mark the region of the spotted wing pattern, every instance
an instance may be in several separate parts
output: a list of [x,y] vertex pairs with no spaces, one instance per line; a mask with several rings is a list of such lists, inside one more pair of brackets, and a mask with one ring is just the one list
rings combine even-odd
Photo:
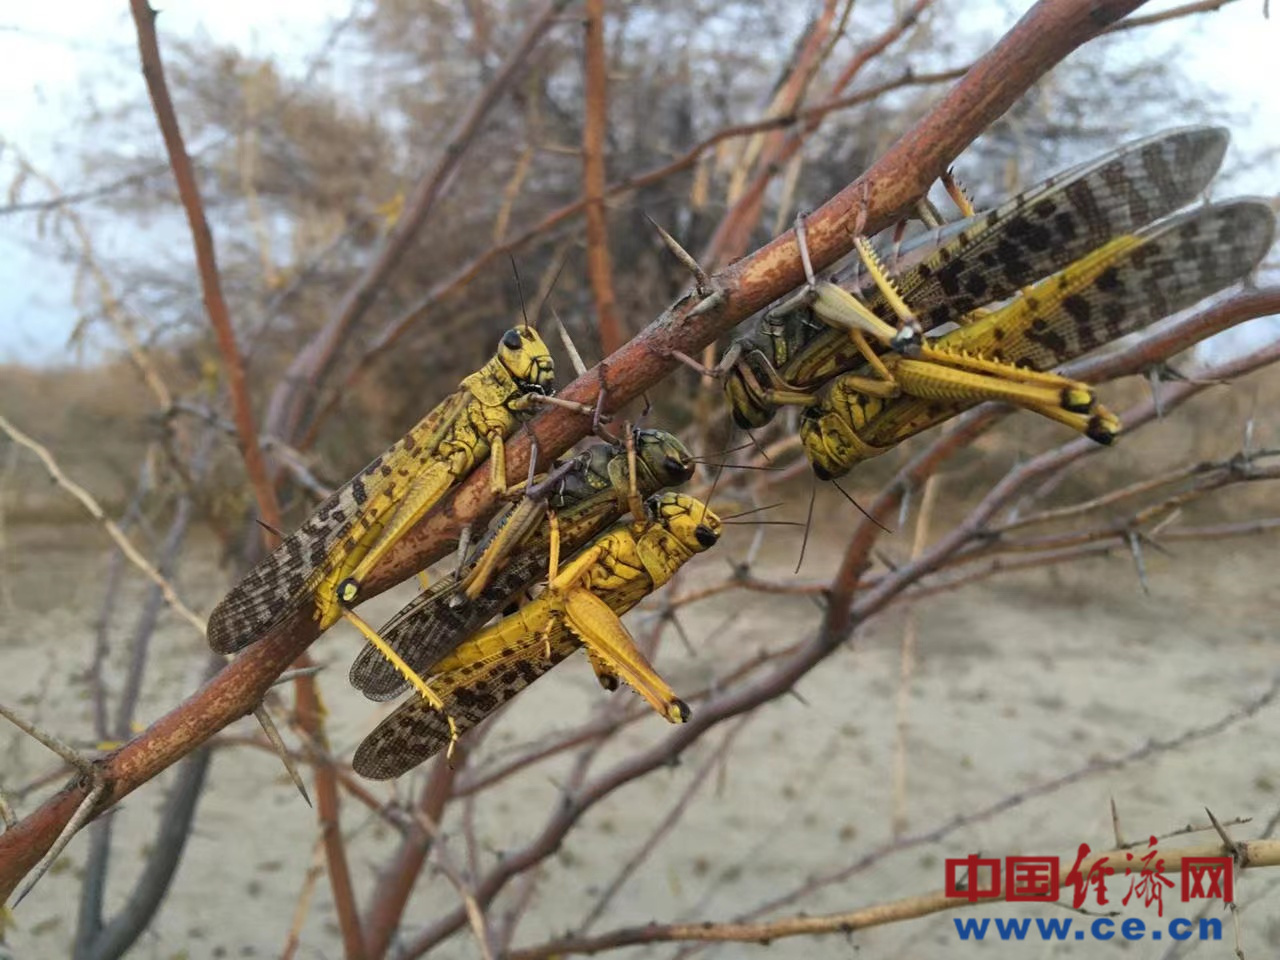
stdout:
[[[457,607],[450,603],[461,592],[460,579],[450,578],[414,599],[378,632],[413,670],[425,675],[443,657],[547,574],[550,536],[549,525],[545,520],[505,562],[476,599]],[[571,555],[619,518],[626,510],[614,486],[625,484],[624,477],[613,477],[619,464],[626,465],[626,448],[599,442],[578,455],[549,498],[557,513],[562,556]],[[687,481],[693,472],[692,456],[675,437],[662,431],[640,430],[635,435],[637,451],[637,488],[641,498]],[[388,700],[408,689],[403,676],[371,645],[367,644],[351,666],[350,682],[372,700]],[[481,557],[503,521],[499,520],[476,550]]]
[[[1132,232],[1186,205],[1205,189],[1221,163],[1229,139],[1225,128],[1191,127],[1159,134],[1128,145],[1107,156],[1052,177],[994,209],[949,226],[921,241],[942,242],[935,251],[908,258],[897,279],[898,287],[927,330],[957,320],[981,306],[1007,299],[1024,287],[1064,267],[1117,236]],[[802,388],[816,387],[861,361],[844,332],[828,329],[818,332],[780,371],[785,381]],[[887,318],[891,316],[877,292],[867,296],[872,308]]]
[[427,414],[412,430],[328,498],[305,522],[257,565],[217,604],[208,621],[207,634],[209,645],[220,654],[236,652],[285,620],[313,595],[318,586],[334,573],[361,533],[384,522],[396,506],[396,498],[405,478],[401,471],[410,463],[410,474],[430,463],[443,439],[465,409],[469,397],[465,391],[457,391]]
[[[470,603],[455,608],[449,602],[457,593],[457,581],[451,577],[417,596],[379,630],[381,636],[415,672],[426,675],[434,664],[450,653],[460,640],[474,633],[547,572],[548,556],[546,544],[520,551],[494,576],[483,593]],[[349,676],[351,684],[373,700],[389,700],[405,691],[407,683],[397,669],[371,644],[366,644],[353,662]]]
[[[978,322],[939,339],[936,345],[1039,370],[1048,370],[1179,311],[1241,280],[1257,266],[1273,242],[1276,223],[1269,205],[1263,200],[1241,199],[1190,210],[1106,246],[1032,288],[1021,297]],[[871,446],[889,446],[970,406],[941,404],[910,398],[889,401],[859,434]]]
[[[537,599],[529,605],[463,643],[437,665],[427,680],[461,733],[477,725],[581,645],[562,624],[553,624],[549,633],[542,628]],[[446,717],[416,696],[403,703],[367,736],[354,754],[353,767],[358,774],[373,779],[389,779],[400,775],[446,747],[451,739]],[[598,594],[619,617],[634,606],[653,588],[647,578],[636,578],[619,587]],[[549,658],[546,653],[547,641],[552,651]]]

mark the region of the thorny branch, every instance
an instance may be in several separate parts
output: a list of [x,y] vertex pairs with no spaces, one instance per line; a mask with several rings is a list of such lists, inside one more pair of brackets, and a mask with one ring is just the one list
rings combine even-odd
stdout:
[[323,379],[347,333],[369,311],[387,278],[395,270],[443,196],[448,192],[466,153],[475,140],[487,115],[522,71],[532,51],[556,21],[557,16],[568,4],[570,0],[548,0],[503,64],[454,127],[439,161],[424,173],[407,200],[404,211],[386,239],[382,249],[347,292],[326,324],[289,366],[272,397],[266,418],[268,432],[284,438],[294,438],[307,408],[315,398],[302,388]]
[[[926,916],[943,911],[973,906],[975,902],[963,897],[949,897],[941,890],[915,896],[881,903],[841,913],[816,916],[800,915],[752,923],[708,923],[654,924],[622,929],[594,937],[566,938],[536,948],[515,951],[509,956],[514,960],[539,960],[571,954],[592,954],[632,944],[685,941],[768,943],[786,937],[850,932]],[[1234,856],[1238,869],[1280,866],[1280,841],[1262,839],[1235,843],[1211,842],[1179,848],[1158,848],[1166,871],[1174,872],[1181,868],[1184,858]],[[1086,876],[1094,865],[1105,859],[1124,862],[1126,849],[1091,854],[1082,861],[1079,868]],[[1062,868],[1060,880],[1065,885],[1070,867]],[[1074,856],[1066,856],[1067,861],[1074,862]]]
[[[166,82],[155,26],[155,14],[147,0],[131,0],[131,9],[137,33],[142,69],[191,231],[206,311],[215,332],[222,360],[240,448],[261,516],[267,526],[262,535],[273,546],[277,537],[269,531],[283,528],[278,500],[262,454],[247,387],[244,365],[221,286],[212,235]],[[316,793],[330,881],[347,957],[361,957],[363,943],[344,845],[339,832],[339,796],[332,766],[322,763],[316,766]],[[319,694],[313,676],[303,675],[294,681],[299,722],[317,744],[326,745]],[[251,705],[270,734],[272,729],[259,702]],[[311,664],[304,652],[300,651],[297,666],[305,668]],[[302,789],[295,770],[289,766],[289,772]]]

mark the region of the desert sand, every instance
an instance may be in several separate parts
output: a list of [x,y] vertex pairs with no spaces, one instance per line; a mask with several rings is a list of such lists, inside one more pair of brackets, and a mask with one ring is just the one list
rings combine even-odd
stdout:
[[[1075,770],[1219,719],[1265,691],[1277,671],[1276,540],[1274,534],[1237,542],[1181,544],[1173,556],[1148,553],[1151,595],[1143,595],[1127,556],[1008,576],[917,604],[919,660],[909,699],[907,835],[924,834]],[[614,900],[595,932],[654,919],[731,919],[816,876],[847,867],[891,841],[894,709],[904,615],[900,610],[873,623],[783,699],[764,707],[740,732],[722,769],[703,785],[677,826]],[[941,888],[947,856],[1073,853],[1082,840],[1098,850],[1112,847],[1111,799],[1129,840],[1203,820],[1206,805],[1221,818],[1253,817],[1233,831],[1254,838],[1280,809],[1280,755],[1274,751],[1277,703],[1212,735],[1102,772],[947,833],[940,842],[913,843],[778,913],[841,911]],[[282,948],[317,838],[315,820],[268,753],[227,746],[216,757],[183,863],[158,919],[131,955],[144,958],[277,956]],[[108,546],[91,528],[11,527],[0,596],[0,698],[66,738],[82,744],[92,727],[84,669],[89,662]],[[598,893],[662,818],[724,736],[715,730],[682,763],[620,790],[589,814],[548,867],[516,942],[528,945],[576,927]],[[1077,917],[1063,908],[983,907],[840,936],[777,941],[768,952],[783,957],[1164,956],[1169,943],[960,944],[952,922],[957,915]],[[734,653],[781,646],[818,622],[813,601],[799,597],[751,598],[750,615],[730,619],[744,598],[723,594],[682,614],[696,657],[668,630],[657,660],[677,689],[699,688]],[[485,741],[477,763],[584,716],[603,698],[583,658],[573,658],[524,694]],[[554,804],[569,762],[562,758],[516,777],[475,805],[483,864],[530,839]],[[29,959],[67,956],[88,840],[83,834],[18,911],[11,955]],[[346,686],[345,671],[357,641],[343,626],[316,643],[333,745],[347,755],[382,712]],[[140,720],[154,719],[194,687],[204,652],[190,628],[168,615],[158,633]],[[116,811],[109,909],[124,897],[149,845],[165,779],[136,792]],[[1251,956],[1275,956],[1280,945],[1280,876],[1261,869],[1238,880],[1245,946]],[[343,819],[362,902],[396,839],[395,833],[348,799]],[[49,753],[9,727],[0,732],[0,781],[11,790],[54,768]],[[197,609],[207,611],[226,584],[211,545],[196,538],[177,583]],[[341,952],[325,880],[320,881],[304,927],[300,958],[337,957]],[[429,872],[420,884],[406,921],[415,930],[459,902],[448,882]],[[606,770],[624,750],[667,733],[655,716],[630,727],[592,768]],[[840,530],[829,529],[812,544],[803,575],[816,578],[835,567]],[[766,576],[789,573],[796,545],[781,534],[766,556]],[[389,615],[414,587],[408,584],[370,603],[369,619]],[[438,949],[441,957],[477,957],[476,943],[463,932]],[[1217,908],[1228,942],[1201,945],[1193,956],[1229,956],[1231,921]],[[446,825],[455,862],[466,862],[454,804]],[[129,621],[118,623],[110,677],[118,682]],[[732,557],[744,554],[750,531],[734,530],[721,548]],[[688,582],[719,578],[724,569],[707,557]],[[723,957],[764,955],[763,948],[735,943],[718,950]],[[1195,915],[1173,890],[1164,917]],[[407,796],[422,775],[374,791]],[[131,576],[124,611],[135,609],[143,585]],[[30,811],[48,788],[16,799],[19,814]],[[1155,920],[1155,910],[1131,903],[1123,915]],[[252,735],[253,721],[244,719],[228,732]],[[647,953],[671,957],[679,948],[663,944]],[[1113,880],[1113,901],[1127,888]]]

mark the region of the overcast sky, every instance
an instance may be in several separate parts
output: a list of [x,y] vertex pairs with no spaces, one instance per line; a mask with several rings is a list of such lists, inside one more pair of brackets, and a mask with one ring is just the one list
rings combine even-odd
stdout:
[[[136,68],[135,38],[126,0],[65,0],[48,4],[6,4],[0,15],[0,144],[17,148],[60,180],[66,191],[94,186],[65,158],[74,157],[80,139],[75,123],[90,98],[107,107],[124,97],[145,97],[142,78]],[[1249,153],[1280,144],[1280,90],[1277,83],[1277,62],[1280,58],[1280,8],[1266,21],[1262,15],[1263,0],[1241,0],[1214,14],[1179,20],[1151,29],[1151,42],[1179,41],[1187,55],[1187,70],[1248,121],[1234,126],[1234,149]],[[39,362],[67,359],[66,338],[77,319],[70,298],[70,275],[36,239],[36,219],[29,216],[0,217],[0,360]],[[159,22],[161,46],[176,37],[191,38],[203,35],[253,54],[275,56],[286,70],[302,71],[307,55],[322,45],[334,22],[350,13],[352,0],[221,0],[215,3],[186,1],[162,4]],[[967,4],[966,13],[990,19],[993,31],[1006,26],[1027,3]],[[1280,179],[1260,170],[1242,189],[1272,195],[1280,194]],[[11,153],[0,153],[0,178],[12,176]],[[1155,12],[1178,4],[1153,1],[1139,12]],[[809,4],[797,4],[799,18]],[[1170,117],[1170,126],[1183,119]]]

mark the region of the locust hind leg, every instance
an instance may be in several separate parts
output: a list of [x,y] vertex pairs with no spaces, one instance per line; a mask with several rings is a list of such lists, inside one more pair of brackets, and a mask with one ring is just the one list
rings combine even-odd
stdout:
[[1093,390],[1088,385],[1051,372],[1044,372],[981,356],[926,345],[920,359],[939,365],[996,378],[1018,384],[1033,385],[1050,391],[1055,390],[1060,394],[1060,407],[1072,412],[1086,413],[1093,409],[1095,402]]
[[646,522],[644,503],[639,491],[637,483],[637,457],[634,428],[628,423],[626,435],[627,469],[627,483],[626,500],[629,511],[633,519],[633,524],[642,525]]
[[805,294],[812,304],[814,313],[825,322],[848,332],[859,352],[871,368],[882,380],[891,383],[893,378],[881,358],[870,346],[865,337],[870,336],[883,346],[900,349],[904,343],[905,331],[920,331],[920,323],[897,292],[893,282],[864,237],[856,238],[855,247],[884,298],[899,316],[903,326],[896,329],[884,321],[852,293],[830,281],[816,282],[809,256],[803,218],[798,215],[795,230],[807,282]]
[[[554,590],[560,575],[559,569],[561,545],[558,519],[554,510],[548,510],[549,535],[548,590]],[[541,633],[546,660],[550,661],[552,657],[552,634],[557,623],[557,617],[552,616],[548,620]]]
[[[899,319],[899,326],[888,340],[877,334],[877,339],[896,352],[908,355],[915,355],[923,342],[923,327],[919,319],[902,298],[893,279],[883,265],[866,237],[860,236],[853,242],[859,258],[885,302]],[[867,313],[874,317],[868,309]]]
[[921,399],[969,403],[988,401],[1009,403],[1040,413],[1059,410],[1074,414],[1089,414],[1097,403],[1089,386],[1052,374],[1042,374],[979,358],[961,356],[939,351],[939,361],[900,359],[894,366],[895,375],[904,392]]
[[451,606],[457,608],[476,600],[485,590],[499,568],[527,538],[542,518],[548,498],[555,487],[572,467],[572,461],[567,461],[552,468],[541,481],[535,481],[538,455],[537,444],[535,439],[531,445],[530,462],[528,479],[521,485],[525,494],[518,504],[505,516],[491,541],[466,575],[460,578],[462,590],[449,600]]
[[949,197],[955,205],[962,218],[970,218],[976,215],[975,207],[964,186],[956,175],[953,168],[948,168],[940,179]]
[[448,723],[450,734],[448,756],[452,756],[453,750],[459,734],[455,720],[448,712],[443,700],[417,672],[410,667],[394,649],[378,634],[376,630],[357,614],[349,610],[344,610],[343,615],[365,638],[404,678],[418,693],[428,705],[443,715]]
[[612,667],[590,647],[583,647],[590,665],[601,687],[608,692],[615,692],[619,686],[619,677]]
[[654,710],[673,723],[685,723],[691,715],[688,705],[679,698],[638,648],[612,608],[604,601],[588,590],[574,587],[564,597],[566,623],[587,647],[598,677],[611,676],[631,686]]

